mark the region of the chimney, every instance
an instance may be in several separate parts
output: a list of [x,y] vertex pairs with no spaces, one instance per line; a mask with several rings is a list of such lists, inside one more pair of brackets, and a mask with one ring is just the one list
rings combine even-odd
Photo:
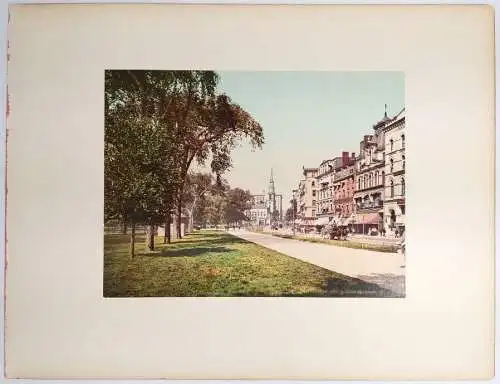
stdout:
[[349,152],[343,151],[342,154],[342,167],[343,167],[347,166],[349,159]]

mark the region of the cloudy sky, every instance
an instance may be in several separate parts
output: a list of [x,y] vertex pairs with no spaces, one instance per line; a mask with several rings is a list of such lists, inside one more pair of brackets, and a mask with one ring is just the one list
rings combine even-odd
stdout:
[[405,95],[404,76],[403,72],[253,72],[219,72],[221,79],[219,88],[246,110],[264,127],[265,143],[261,150],[252,150],[250,145],[246,143],[233,151],[233,167],[227,178],[232,186],[250,190],[254,193],[261,193],[267,188],[271,170],[273,168],[277,193],[284,194],[284,210],[288,207],[292,189],[296,188],[301,177],[302,166],[311,167],[318,166],[321,161],[340,155],[341,150],[359,153],[359,143],[363,135],[373,132],[372,125],[382,118],[384,113],[384,104],[388,105],[388,114],[393,115],[399,112],[404,106]]

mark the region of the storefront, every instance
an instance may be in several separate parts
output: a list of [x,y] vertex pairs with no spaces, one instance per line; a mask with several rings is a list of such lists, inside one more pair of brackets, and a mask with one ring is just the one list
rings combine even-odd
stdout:
[[357,213],[353,221],[353,226],[356,234],[369,234],[375,231],[380,231],[383,226],[383,218],[381,214],[377,212],[374,213],[358,214]]

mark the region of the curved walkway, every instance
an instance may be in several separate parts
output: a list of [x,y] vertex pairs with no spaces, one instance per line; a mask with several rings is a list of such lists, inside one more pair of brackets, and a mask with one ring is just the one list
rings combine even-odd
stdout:
[[376,284],[392,291],[396,296],[405,296],[405,263],[404,256],[398,253],[388,253],[342,247],[338,247],[331,245],[281,238],[267,234],[257,233],[241,230],[230,230],[230,234],[298,259],[335,272]]

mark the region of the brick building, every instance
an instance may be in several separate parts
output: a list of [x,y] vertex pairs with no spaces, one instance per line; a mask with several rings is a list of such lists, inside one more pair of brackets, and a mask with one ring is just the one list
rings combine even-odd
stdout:
[[354,212],[354,204],[353,199],[355,187],[355,169],[356,157],[355,153],[343,152],[336,165],[334,177],[333,189],[334,199],[334,205],[335,217],[339,218],[341,222],[346,222],[346,219],[350,218]]

